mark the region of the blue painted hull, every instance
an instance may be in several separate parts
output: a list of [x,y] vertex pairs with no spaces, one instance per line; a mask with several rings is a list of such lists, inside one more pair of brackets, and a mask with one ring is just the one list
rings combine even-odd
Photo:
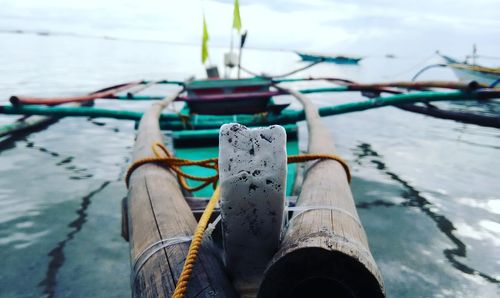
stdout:
[[301,58],[304,61],[316,62],[321,61],[339,64],[358,64],[358,62],[363,58],[358,58],[342,56],[334,56],[316,55],[301,53],[297,52],[297,53]]

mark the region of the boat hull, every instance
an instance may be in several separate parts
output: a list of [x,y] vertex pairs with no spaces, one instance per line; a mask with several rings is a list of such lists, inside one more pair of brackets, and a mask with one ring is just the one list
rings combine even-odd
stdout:
[[359,62],[362,58],[357,58],[341,56],[334,56],[314,55],[301,53],[297,53],[301,58],[303,61],[316,62],[320,62],[320,61],[339,64],[358,64]]
[[[271,80],[257,78],[251,79],[225,80],[198,80],[186,84],[187,97],[185,100],[190,110],[190,113],[213,115],[242,114],[253,114],[266,112],[270,103],[271,97],[269,92],[271,84]],[[256,94],[251,98],[239,98],[238,100],[224,99],[224,96],[231,95],[240,95],[249,93]],[[221,98],[213,99],[209,99],[214,96]]]
[[460,81],[470,82],[471,81],[475,81],[482,84],[489,86],[490,86],[499,80],[500,80],[500,74],[494,74],[484,73],[477,71],[472,70],[455,68],[451,66],[453,71]]
[[500,70],[498,69],[487,68],[479,66],[462,63],[452,58],[447,56],[441,55],[448,65],[453,71],[460,81],[468,82],[473,81],[489,86],[492,85],[500,80]]

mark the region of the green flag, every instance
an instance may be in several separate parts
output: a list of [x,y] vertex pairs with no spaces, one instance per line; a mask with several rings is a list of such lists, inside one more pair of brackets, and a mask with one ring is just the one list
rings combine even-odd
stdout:
[[207,26],[204,14],[203,16],[203,28],[202,47],[202,63],[205,63],[209,55],[208,52],[208,42],[209,38]]
[[235,28],[239,33],[241,30],[241,26],[242,26],[241,22],[239,6],[239,2],[240,1],[236,0],[234,1],[234,5],[233,24],[233,28]]

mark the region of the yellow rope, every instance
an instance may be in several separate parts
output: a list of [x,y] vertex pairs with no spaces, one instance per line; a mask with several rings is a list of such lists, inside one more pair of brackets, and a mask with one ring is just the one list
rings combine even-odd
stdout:
[[190,117],[189,115],[181,114],[180,112],[176,114],[178,115],[178,116],[181,121],[183,128],[186,129],[191,128],[192,126],[190,122]]
[[[151,157],[138,160],[133,163],[128,169],[125,180],[128,188],[131,175],[136,169],[145,164],[152,163],[172,169],[177,175],[180,185],[185,189],[189,191],[196,191],[205,187],[213,183],[214,190],[218,180],[218,158],[206,159],[207,160],[194,161],[173,157],[167,148],[162,144],[157,142],[153,144],[152,149],[156,157]],[[212,169],[217,171],[217,174],[207,177],[196,176],[188,174],[181,170],[180,166],[198,166]],[[203,183],[195,187],[191,187],[186,183],[186,178],[197,181],[203,181]]]
[[187,256],[181,273],[174,292],[172,298],[180,298],[184,297],[186,291],[188,282],[198,255],[199,248],[200,248],[203,236],[205,230],[212,213],[219,198],[219,187],[216,187],[213,194],[208,203],[199,221],[194,234],[193,239],[189,248]]
[[338,162],[343,168],[346,174],[348,182],[351,183],[351,179],[352,179],[349,167],[347,163],[343,160],[343,158],[337,155],[331,154],[301,154],[303,155],[298,155],[288,156],[287,160],[288,164],[295,163],[301,163],[316,160],[333,160]]
[[[177,298],[183,298],[187,290],[187,285],[195,264],[201,244],[204,232],[208,224],[208,222],[218,201],[220,191],[217,185],[218,179],[218,158],[214,158],[197,161],[175,158],[163,144],[157,142],[153,144],[152,149],[156,157],[146,158],[135,161],[128,169],[125,180],[128,188],[131,175],[137,168],[145,164],[152,163],[167,167],[175,172],[181,186],[188,191],[195,191],[212,184],[215,189],[199,221],[194,233],[183,268],[177,283],[172,297]],[[323,160],[329,159],[339,162],[345,171],[349,184],[351,181],[351,176],[349,168],[347,164],[340,156],[331,154],[304,154],[302,155],[288,156],[287,163],[297,163],[311,161],[320,159]],[[217,172],[215,175],[206,177],[196,176],[185,173],[180,167],[184,166],[199,166],[212,169]],[[195,187],[191,187],[186,183],[186,178],[197,181],[203,181],[203,183]]]
[[[136,169],[145,164],[152,163],[172,169],[176,173],[181,186],[188,191],[197,191],[213,183],[214,190],[218,180],[218,158],[214,158],[196,161],[189,160],[173,157],[167,148],[163,144],[156,142],[152,147],[155,157],[144,158],[136,161],[129,167],[125,179],[127,187],[128,188],[131,175]],[[301,155],[288,156],[287,161],[289,164],[294,163],[298,163],[322,159],[327,159],[334,160],[340,163],[346,173],[349,184],[351,181],[351,177],[348,165],[340,156],[332,154],[303,154]],[[179,169],[183,166],[198,166],[212,169],[217,172],[215,175],[206,177],[190,175]],[[202,181],[203,183],[195,187],[190,187],[187,183],[185,178],[197,181]]]

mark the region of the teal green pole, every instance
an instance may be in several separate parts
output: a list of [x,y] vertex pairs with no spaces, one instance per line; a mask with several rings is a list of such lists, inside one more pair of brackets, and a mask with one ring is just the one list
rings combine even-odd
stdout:
[[[332,87],[316,88],[302,89],[298,91],[301,93],[307,94],[316,93],[339,92],[352,91],[346,86],[340,86],[338,87]],[[164,96],[160,96],[138,95],[130,96],[126,95],[117,95],[119,96],[114,96],[113,99],[124,100],[144,101],[151,100],[160,100],[166,97]]]
[[477,98],[477,93],[457,90],[458,91],[441,92],[427,91],[395,95],[384,97],[379,97],[364,101],[343,104],[320,108],[319,112],[321,116],[328,116],[353,112],[360,111],[392,105],[404,104],[420,102],[435,101],[469,100]]
[[[278,115],[271,114],[266,116],[258,117],[254,115],[232,115],[228,117],[214,116],[204,116],[192,115],[186,123],[182,122],[176,114],[162,114],[160,121],[164,129],[180,130],[192,127],[199,129],[203,129],[216,128],[227,122],[235,121],[248,126],[279,124],[289,124],[304,120],[305,116],[303,110],[286,110]],[[427,91],[423,92],[395,95],[384,97],[379,97],[368,100],[319,108],[319,112],[321,116],[329,116],[383,107],[385,106],[419,102],[464,100],[477,99],[477,93],[473,92],[460,91],[440,92]],[[7,114],[41,115],[64,116],[101,117],[138,121],[142,116],[143,112],[120,110],[115,110],[87,107],[52,107],[33,105],[20,106],[16,107],[8,105],[6,106],[0,106],[0,113]]]
[[311,79],[297,78],[287,78],[285,79],[273,79],[273,82],[276,83],[283,83],[294,82],[307,81]]
[[142,112],[129,111],[123,110],[115,110],[87,107],[52,107],[37,105],[28,105],[12,106],[8,105],[0,107],[0,113],[7,114],[41,115],[60,116],[101,117],[118,119],[129,120],[139,120],[142,116]]

